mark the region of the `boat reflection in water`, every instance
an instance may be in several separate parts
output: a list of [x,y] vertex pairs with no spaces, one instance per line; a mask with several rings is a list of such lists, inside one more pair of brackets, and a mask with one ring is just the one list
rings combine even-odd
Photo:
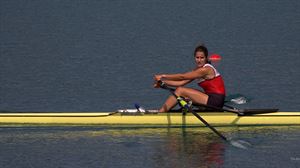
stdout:
[[[142,128],[138,127],[86,126],[22,126],[18,127],[14,126],[12,127],[0,127],[0,167],[88,167],[92,168],[97,167],[143,167],[147,168],[158,167],[168,167],[172,168],[191,167],[235,167],[241,167],[244,163],[239,162],[240,160],[244,161],[250,158],[262,161],[260,164],[265,165],[268,160],[256,158],[285,157],[296,157],[296,156],[285,153],[299,148],[297,144],[299,137],[299,126],[255,127],[217,127],[217,129],[227,137],[231,137],[235,139],[245,139],[253,144],[253,147],[248,150],[236,148],[222,140],[206,127],[146,127]],[[252,162],[248,160],[247,164],[254,167],[257,162]],[[289,160],[283,163],[288,165],[296,163]],[[276,152],[276,155],[265,155],[268,153]],[[268,164],[274,165],[271,158]]]

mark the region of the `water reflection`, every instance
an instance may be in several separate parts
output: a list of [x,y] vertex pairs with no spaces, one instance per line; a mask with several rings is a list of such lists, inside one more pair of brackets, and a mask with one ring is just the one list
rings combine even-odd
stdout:
[[[83,128],[26,128],[12,129],[8,132],[0,129],[1,133],[0,143],[13,146],[12,147],[21,145],[26,152],[29,145],[37,153],[41,153],[47,158],[57,152],[46,154],[38,150],[50,150],[57,148],[61,151],[67,151],[76,155],[80,148],[81,153],[91,154],[90,149],[97,150],[92,152],[98,154],[88,157],[91,162],[99,161],[100,157],[102,162],[110,162],[113,156],[119,160],[123,160],[119,164],[130,164],[132,160],[140,162],[145,159],[154,167],[199,167],[213,165],[219,168],[224,162],[224,151],[225,149],[224,142],[217,137],[205,128],[120,128],[97,128],[93,127]],[[30,155],[33,153],[28,151],[26,155]],[[5,151],[1,151],[2,155]],[[62,153],[58,155],[64,156]],[[73,156],[67,156],[72,158]],[[107,157],[109,155],[112,157]]]
[[[96,127],[21,127],[19,128],[0,128],[0,163],[8,163],[7,160],[13,161],[13,167],[24,167],[28,166],[41,167],[57,167],[64,165],[75,167],[102,167],[170,167],[174,168],[181,167],[229,167],[233,158],[237,159],[242,154],[252,153],[259,154],[256,150],[263,149],[278,148],[278,144],[286,143],[288,141],[295,141],[296,136],[290,136],[289,132],[299,131],[299,127],[235,127],[217,128],[227,136],[247,138],[254,142],[254,151],[248,151],[244,152],[231,146],[218,137],[207,128],[118,128]],[[273,140],[277,135],[286,135],[291,139],[282,139]],[[277,145],[273,146],[270,140]],[[268,143],[262,143],[267,139]],[[299,156],[295,154],[290,157]],[[26,157],[26,162],[23,161]],[[47,160],[47,165],[44,164]]]
[[202,128],[199,130],[195,129],[189,129],[183,128],[180,130],[168,130],[168,131],[165,137],[167,142],[158,148],[155,149],[158,157],[157,162],[158,166],[165,167],[168,162],[168,167],[172,167],[176,168],[183,167],[196,167],[194,166],[203,167],[207,167],[213,165],[219,168],[223,164],[224,160],[224,154],[225,146],[224,142],[208,130]]

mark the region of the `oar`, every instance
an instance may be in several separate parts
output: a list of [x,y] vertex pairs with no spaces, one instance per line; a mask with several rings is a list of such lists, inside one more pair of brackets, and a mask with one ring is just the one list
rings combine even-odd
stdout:
[[179,104],[182,108],[184,108],[190,112],[191,112],[204,124],[220,137],[224,140],[226,141],[230,141],[228,139],[213,127],[205,120],[192,109],[191,106],[188,106],[188,103],[181,97],[175,94],[174,90],[166,85],[161,81],[159,81],[160,87],[164,89],[169,90],[172,95],[176,98]]
[[182,97],[176,95],[173,88],[171,88],[167,86],[161,81],[159,81],[160,87],[164,89],[169,90],[172,95],[176,98],[179,104],[183,108],[187,109],[188,111],[193,113],[199,120],[209,128],[216,134],[225,141],[238,148],[244,149],[248,149],[247,145],[248,146],[251,146],[251,144],[245,141],[241,140],[232,140],[231,138],[227,138],[218,131],[213,127],[205,120],[192,109],[190,105],[189,107],[188,104]]

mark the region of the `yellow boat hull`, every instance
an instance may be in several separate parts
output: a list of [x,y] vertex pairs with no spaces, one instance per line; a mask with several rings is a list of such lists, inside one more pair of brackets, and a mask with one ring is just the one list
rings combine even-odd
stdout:
[[[45,112],[41,113],[0,113],[0,125],[17,124],[62,125],[124,125],[155,126],[205,126],[191,113],[184,115],[180,113],[166,113],[126,115],[114,112],[74,112],[54,113]],[[198,114],[213,126],[227,126],[250,125],[300,125],[300,112],[278,112],[263,114],[259,114],[251,116],[239,116],[233,113],[225,112],[199,112]]]

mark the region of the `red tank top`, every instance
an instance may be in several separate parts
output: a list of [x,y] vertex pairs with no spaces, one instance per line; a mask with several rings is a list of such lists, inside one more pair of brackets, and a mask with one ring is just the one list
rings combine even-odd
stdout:
[[217,94],[225,95],[226,94],[224,82],[222,77],[213,66],[209,64],[205,64],[204,67],[207,66],[212,67],[215,72],[215,77],[212,79],[199,79],[200,82],[198,84],[202,89],[203,87],[204,92],[208,94],[210,93]]

